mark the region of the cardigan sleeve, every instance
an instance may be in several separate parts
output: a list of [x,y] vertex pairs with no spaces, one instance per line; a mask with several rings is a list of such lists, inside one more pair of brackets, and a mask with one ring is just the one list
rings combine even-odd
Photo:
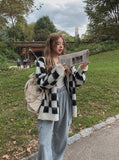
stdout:
[[54,68],[53,68],[49,74],[46,73],[45,68],[45,63],[43,58],[39,58],[37,61],[36,66],[36,73],[37,83],[41,88],[48,89],[52,88],[55,84],[56,86],[57,81],[61,74],[65,70],[63,66],[60,64]]
[[86,68],[87,69],[82,70],[79,65],[78,69],[74,68],[76,67],[74,65],[72,68],[72,73],[75,83],[76,87],[79,86],[80,86],[85,82],[86,78],[85,73],[88,69],[88,65]]

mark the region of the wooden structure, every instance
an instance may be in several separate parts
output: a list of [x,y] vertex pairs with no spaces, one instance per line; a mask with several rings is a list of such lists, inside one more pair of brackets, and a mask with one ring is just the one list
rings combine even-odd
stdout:
[[41,41],[31,42],[27,41],[23,42],[25,41],[21,41],[19,42],[13,42],[12,45],[15,46],[19,47],[19,53],[17,54],[20,54],[22,58],[23,59],[27,59],[31,61],[34,61],[36,58],[34,55],[38,56],[36,57],[43,56],[45,45],[46,42],[45,41]]
[[[31,41],[33,42],[25,41],[21,41],[19,42],[13,42],[12,45],[15,46],[19,47],[19,53],[17,54],[20,54],[22,58],[23,59],[27,59],[32,62],[35,61],[36,57],[33,55],[36,55],[38,57],[43,56],[44,52],[44,50],[46,42],[44,41]],[[74,42],[66,42],[67,45],[74,45]]]

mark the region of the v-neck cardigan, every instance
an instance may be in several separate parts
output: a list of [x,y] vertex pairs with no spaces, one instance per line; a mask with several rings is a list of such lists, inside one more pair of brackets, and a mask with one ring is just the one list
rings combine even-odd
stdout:
[[[45,66],[44,57],[43,59],[42,57],[38,59],[36,63],[36,73],[37,83],[41,89],[42,88],[44,90],[43,95],[43,97],[39,112],[38,119],[45,120],[58,121],[59,119],[59,108],[57,100],[57,88],[56,84],[61,73],[65,70],[63,66],[60,64],[53,68],[49,74],[47,74],[45,70]],[[76,97],[76,93],[75,89],[77,86],[81,86],[85,81],[85,72],[79,68],[77,71],[74,66],[72,69],[72,74],[67,78],[65,75],[64,81],[65,84],[72,101],[73,113],[73,117],[77,117],[77,112]]]

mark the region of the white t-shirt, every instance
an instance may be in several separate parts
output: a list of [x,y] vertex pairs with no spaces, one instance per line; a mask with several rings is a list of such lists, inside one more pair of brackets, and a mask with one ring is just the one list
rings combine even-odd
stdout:
[[[63,71],[62,73],[58,79],[57,84],[57,88],[62,88],[64,85],[64,81],[65,73]],[[56,63],[56,66],[61,65],[60,63]]]

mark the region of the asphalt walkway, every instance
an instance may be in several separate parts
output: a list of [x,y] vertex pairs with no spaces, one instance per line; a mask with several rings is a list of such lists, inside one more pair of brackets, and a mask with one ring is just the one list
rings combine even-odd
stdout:
[[65,153],[64,160],[119,160],[119,120],[118,120],[113,123],[109,125],[107,125],[99,130],[95,131],[91,134],[88,136],[84,138],[79,138],[81,139],[77,141],[68,146],[66,151]]

